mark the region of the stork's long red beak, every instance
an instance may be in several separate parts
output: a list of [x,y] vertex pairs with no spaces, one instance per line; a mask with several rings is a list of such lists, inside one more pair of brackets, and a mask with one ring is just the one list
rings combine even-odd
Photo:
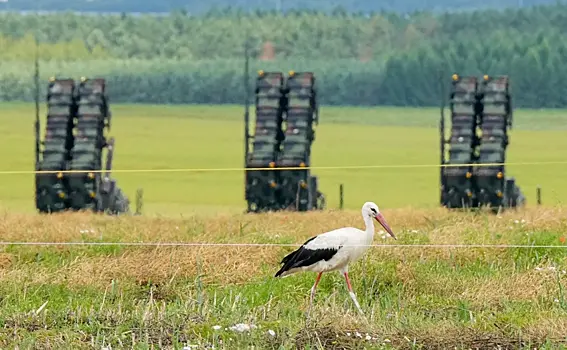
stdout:
[[375,217],[375,218],[382,226],[393,238],[397,240],[397,238],[392,231],[382,214],[377,214]]

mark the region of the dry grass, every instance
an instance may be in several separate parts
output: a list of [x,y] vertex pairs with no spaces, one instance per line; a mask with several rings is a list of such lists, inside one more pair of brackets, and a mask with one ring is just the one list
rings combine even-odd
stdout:
[[[184,217],[114,217],[84,213],[63,213],[46,216],[31,214],[20,214],[4,213],[0,221],[0,240],[41,241],[49,240],[63,242],[81,240],[87,238],[119,239],[123,241],[141,240],[148,241],[191,241],[207,239],[217,242],[228,239],[233,242],[283,237],[300,239],[296,243],[311,235],[338,227],[351,225],[357,227],[363,226],[359,211],[341,211],[330,210],[322,212],[301,213],[285,212],[258,214],[239,214],[231,215],[219,213],[213,217],[203,216],[196,214]],[[486,240],[491,238],[485,235],[485,231],[505,231],[511,227],[514,220],[524,220],[522,227],[529,229],[549,230],[564,229],[567,224],[567,210],[563,207],[533,207],[521,210],[505,212],[499,215],[450,212],[443,209],[417,209],[407,208],[382,210],[391,225],[398,231],[421,229],[434,243],[463,243],[463,236],[475,230],[475,236]],[[80,232],[91,229],[95,232]]]
[[[4,329],[0,331],[0,346],[12,347],[15,340],[8,334],[19,334],[15,339],[31,346],[88,348],[108,342],[125,346],[158,345],[176,347],[182,342],[225,347],[292,348],[306,345],[328,348],[394,347],[399,348],[482,348],[489,347],[516,348],[528,343],[549,348],[560,343],[567,325],[567,299],[564,294],[567,263],[565,249],[521,248],[372,248],[362,260],[351,268],[353,283],[370,323],[357,316],[339,275],[329,274],[321,281],[312,323],[306,324],[301,312],[306,308],[313,275],[304,275],[275,280],[273,275],[281,258],[292,247],[231,247],[5,246],[0,254],[0,274]],[[0,221],[0,240],[38,242],[166,242],[301,243],[312,235],[342,226],[363,227],[359,211],[308,213],[274,213],[258,215],[220,214],[215,217],[195,215],[175,218],[111,217],[77,213],[46,216],[5,213]],[[498,215],[448,212],[444,210],[396,209],[383,212],[403,244],[527,244],[562,245],[567,228],[567,209],[559,207],[511,211]],[[224,328],[239,322],[250,322],[264,326],[251,335],[238,335]],[[47,299],[50,304],[38,316],[22,311],[37,309]],[[375,243],[394,243],[377,233]],[[275,338],[265,334],[269,327],[278,334]],[[215,323],[224,327],[218,331],[210,329]],[[112,330],[111,324],[116,324],[121,330]]]

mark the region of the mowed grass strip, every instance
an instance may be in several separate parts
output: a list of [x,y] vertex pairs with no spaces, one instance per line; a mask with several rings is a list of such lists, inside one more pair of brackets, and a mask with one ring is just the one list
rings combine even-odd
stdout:
[[[356,210],[364,201],[372,200],[384,207],[437,207],[439,202],[439,170],[436,166],[439,161],[438,110],[433,108],[355,108],[322,106],[321,111],[321,123],[317,128],[312,157],[313,167],[356,166],[410,166],[397,168],[359,169],[318,169],[314,170],[329,207],[336,208],[339,202],[339,184],[345,185],[345,207]],[[243,168],[243,125],[242,108],[233,106],[172,106],[112,105],[113,117],[111,135],[116,137],[115,169],[151,169]],[[240,212],[245,208],[244,191],[244,171],[228,171],[194,172],[187,171],[165,172],[116,173],[115,176],[133,202],[137,188],[144,188],[144,210],[147,215],[177,215],[190,212],[211,213],[219,211]],[[516,111],[507,159],[509,163],[566,161],[567,140],[564,136],[565,118],[562,111]],[[33,170],[33,120],[34,110],[32,104],[3,104],[0,108],[0,155],[3,162],[0,170]],[[552,205],[562,203],[567,191],[561,179],[567,176],[567,164],[553,164],[537,165],[508,165],[508,175],[515,177],[531,203],[535,202],[536,186],[542,185],[544,202]],[[34,209],[33,190],[34,182],[33,175],[3,174],[0,186],[0,208],[32,213]],[[45,134],[43,122],[41,134]]]
[[[318,289],[311,322],[306,324],[304,313],[315,274],[296,275],[283,279],[273,279],[279,260],[293,247],[131,247],[109,246],[87,247],[71,246],[49,247],[3,246],[0,256],[1,329],[0,343],[2,347],[89,348],[93,346],[178,348],[188,344],[229,348],[339,348],[424,348],[519,347],[520,342],[541,348],[558,348],[567,325],[565,291],[567,263],[566,248],[371,248],[362,260],[351,266],[351,280],[369,320],[360,319],[347,294],[342,277],[335,273],[325,274]],[[217,242],[300,243],[314,234],[344,226],[363,227],[359,210],[348,210],[343,212],[279,213],[257,215],[219,214],[215,217],[192,214],[181,218],[113,217],[77,213],[46,216],[5,213],[0,224],[0,241],[117,242]],[[449,212],[442,209],[384,209],[384,214],[399,237],[399,244],[487,244],[564,245],[567,228],[567,213],[563,207],[509,211],[500,216]],[[228,329],[237,323],[253,324],[259,327],[241,334]],[[378,228],[374,243],[392,244],[392,239],[382,239]],[[276,336],[267,333],[271,328]]]

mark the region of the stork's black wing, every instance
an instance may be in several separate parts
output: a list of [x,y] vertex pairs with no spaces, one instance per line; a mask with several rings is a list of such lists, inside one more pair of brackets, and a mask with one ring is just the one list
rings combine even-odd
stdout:
[[315,236],[306,241],[301,247],[287,255],[282,259],[281,264],[285,264],[281,268],[275,275],[276,278],[286,271],[295,268],[307,266],[314,264],[322,260],[328,261],[338,252],[342,245],[334,247],[311,249],[307,248],[308,243],[320,236]]

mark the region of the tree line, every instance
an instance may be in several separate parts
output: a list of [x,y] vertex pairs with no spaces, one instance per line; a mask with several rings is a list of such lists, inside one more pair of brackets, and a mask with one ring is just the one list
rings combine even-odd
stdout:
[[76,15],[35,17],[31,16],[0,18],[0,81],[0,100],[31,100],[33,96],[33,61],[35,50],[32,28],[39,28],[42,59],[42,90],[48,76],[105,76],[108,80],[113,102],[183,103],[242,103],[245,92],[242,77],[243,59],[242,54],[246,28],[257,28],[250,43],[253,57],[252,70],[312,70],[317,74],[321,103],[336,105],[398,105],[427,106],[438,105],[453,72],[464,74],[505,74],[511,76],[515,107],[567,107],[567,73],[562,67],[563,57],[567,57],[567,45],[562,35],[567,29],[567,5],[554,5],[515,10],[435,15],[424,13],[407,18],[389,13],[369,17],[346,15],[326,16],[316,13],[284,16],[267,13],[251,15],[232,13],[208,19],[187,17],[181,14],[166,18],[101,16],[84,18]]
[[[257,69],[287,72],[290,68],[299,71],[312,71],[316,73],[319,102],[324,105],[347,105],[370,106],[384,105],[405,106],[438,106],[447,95],[452,73],[483,75],[508,74],[511,78],[514,107],[543,108],[567,107],[567,76],[560,68],[563,63],[561,57],[553,52],[546,61],[541,59],[540,53],[546,54],[542,45],[530,49],[527,55],[516,55],[511,59],[498,59],[486,70],[466,63],[475,62],[473,57],[462,63],[453,52],[441,53],[432,50],[390,59],[386,64],[353,60],[294,60],[263,62],[253,62],[248,86],[252,92]],[[243,79],[243,61],[222,59],[196,62],[152,60],[109,60],[63,63],[54,61],[41,63],[41,99],[44,100],[49,76],[80,78],[81,76],[106,78],[111,102],[174,104],[189,103],[224,104],[243,104],[246,91]],[[33,64],[12,63],[0,66],[0,101],[33,100],[34,96]]]
[[[284,59],[295,57],[314,59],[326,58],[333,59],[355,58],[382,60],[394,54],[414,49],[418,45],[432,46],[438,43],[458,45],[457,39],[466,37],[476,45],[487,46],[500,44],[486,38],[495,32],[512,39],[525,36],[532,36],[535,29],[547,35],[556,32],[567,32],[567,5],[554,5],[502,11],[481,11],[436,15],[426,12],[405,16],[387,12],[367,16],[342,13],[330,15],[320,12],[307,12],[284,15],[267,12],[248,14],[234,10],[222,13],[196,17],[177,12],[167,17],[141,16],[116,16],[108,15],[92,16],[69,13],[49,15],[36,15],[0,14],[0,33],[7,38],[17,40],[27,40],[26,34],[36,35],[41,43],[51,44],[66,42],[77,46],[84,45],[88,50],[103,51],[113,58],[128,59],[168,58],[193,60],[240,57],[247,38],[253,47],[255,56],[261,56],[263,45],[269,41],[274,47],[276,57]],[[1,60],[19,47],[3,43],[0,53]],[[70,53],[65,59],[69,60],[86,58]]]
[[[125,0],[117,1],[113,0],[79,1],[70,2],[63,0],[20,0],[16,2],[0,3],[0,10],[4,9],[33,11],[37,10],[64,11],[138,12],[146,13],[151,12],[169,12],[174,9],[184,9],[194,14],[201,14],[228,7],[245,9],[253,11],[260,10],[273,10],[288,11],[302,9],[318,9],[324,11],[332,11],[338,8],[351,12],[392,11],[405,13],[420,10],[436,10],[440,11],[514,7],[518,6],[518,0],[431,0],[427,1],[419,0],[385,0],[381,1],[369,0],[289,0],[281,1],[278,5],[275,1],[255,0],[218,0],[212,1],[190,0],[163,0],[159,1],[145,0]],[[552,3],[556,0],[523,0],[523,6],[529,6]]]

